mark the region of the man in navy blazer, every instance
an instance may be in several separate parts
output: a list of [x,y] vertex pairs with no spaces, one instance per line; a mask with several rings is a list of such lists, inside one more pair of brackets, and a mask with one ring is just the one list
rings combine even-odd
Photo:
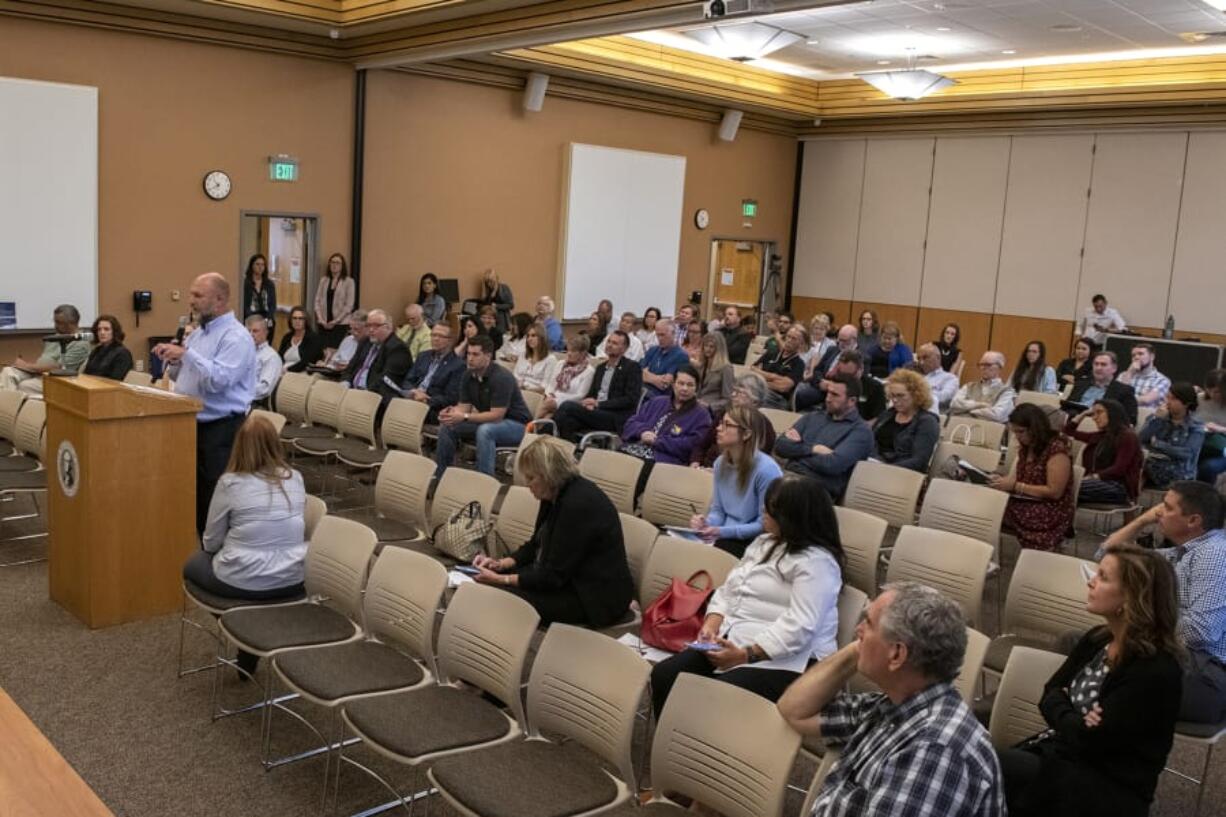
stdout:
[[465,361],[454,354],[450,327],[445,322],[438,322],[431,329],[430,336],[431,350],[418,355],[403,385],[407,398],[427,404],[429,408],[426,423],[438,423],[438,413],[442,408],[458,403],[461,376],[466,368]]

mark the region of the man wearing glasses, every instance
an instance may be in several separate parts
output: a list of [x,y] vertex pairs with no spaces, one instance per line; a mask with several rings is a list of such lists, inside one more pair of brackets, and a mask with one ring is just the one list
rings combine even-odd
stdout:
[[966,415],[1002,423],[1006,422],[1013,408],[1016,396],[1012,387],[1000,378],[1006,364],[1005,356],[1001,352],[989,351],[984,353],[978,365],[980,379],[963,385],[959,390],[950,405],[949,412],[951,416]]
[[384,407],[393,397],[400,396],[399,387],[407,375],[412,361],[408,348],[394,333],[394,327],[384,310],[376,309],[368,313],[366,326],[368,335],[367,343],[360,346],[343,377],[344,382],[352,388],[364,389],[380,393]]
[[431,349],[417,356],[404,384],[407,398],[429,405],[426,423],[434,424],[438,423],[438,412],[444,407],[456,404],[459,399],[459,384],[466,367],[465,361],[454,354],[451,329],[446,323],[438,322],[430,330]]

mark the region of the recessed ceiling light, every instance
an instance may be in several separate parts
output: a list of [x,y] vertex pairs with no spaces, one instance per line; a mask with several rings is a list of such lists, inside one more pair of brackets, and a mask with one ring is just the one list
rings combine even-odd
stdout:
[[892,61],[888,60],[878,60],[877,63],[879,65],[890,65]]
[[941,32],[950,32],[952,28],[943,26],[942,27],[938,27],[937,26],[936,31]]
[[1050,31],[1061,33],[1075,33],[1080,32],[1084,29],[1081,25],[1070,23],[1065,23],[1061,24],[1056,24],[1049,27]]
[[817,38],[808,38],[805,44],[811,46],[820,44],[820,40]]
[[1013,55],[1017,53],[1016,50],[1012,49],[1008,49],[1000,51],[1004,55]]

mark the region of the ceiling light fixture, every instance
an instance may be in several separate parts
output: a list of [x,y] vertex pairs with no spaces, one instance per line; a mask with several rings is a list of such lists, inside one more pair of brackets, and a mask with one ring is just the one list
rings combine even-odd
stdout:
[[907,101],[917,100],[943,88],[956,84],[956,81],[940,74],[914,67],[914,53],[908,57],[908,67],[904,70],[891,70],[857,73],[856,76],[892,98]]
[[1017,53],[1014,49],[1001,50],[1001,54],[1006,55],[1013,55]]
[[1226,12],[1226,0],[1203,0],[1206,4],[1219,11]]
[[792,45],[807,41],[804,36],[756,21],[722,24],[687,30],[681,33],[704,44],[718,56],[740,62],[753,61]]

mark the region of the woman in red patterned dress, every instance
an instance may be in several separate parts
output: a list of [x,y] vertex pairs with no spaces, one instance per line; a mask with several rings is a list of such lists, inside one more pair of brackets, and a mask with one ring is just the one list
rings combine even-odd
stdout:
[[990,483],[992,487],[1011,493],[1004,517],[1004,527],[1016,534],[1022,547],[1048,551],[1058,549],[1074,519],[1075,503],[1070,445],[1066,437],[1052,427],[1046,412],[1035,404],[1022,404],[1015,408],[1008,418],[1010,432],[1018,442],[1018,454],[1015,468],[1009,475],[994,477]]

